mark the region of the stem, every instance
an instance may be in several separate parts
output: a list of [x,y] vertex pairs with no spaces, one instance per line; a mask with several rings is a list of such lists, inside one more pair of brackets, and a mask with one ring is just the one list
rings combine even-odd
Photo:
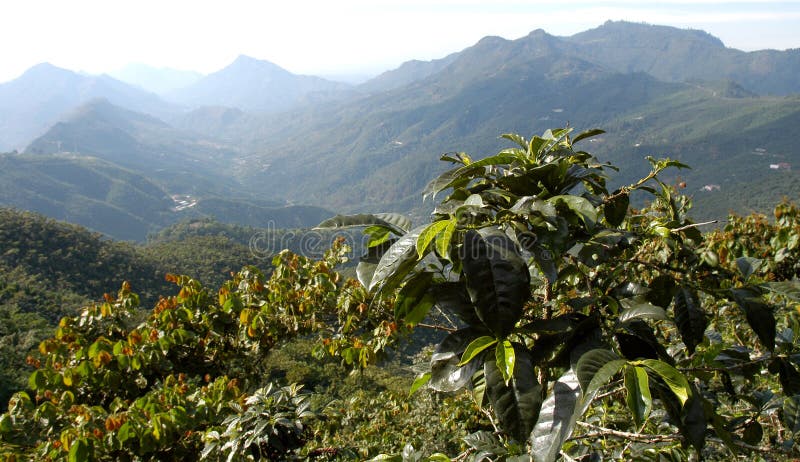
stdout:
[[711,220],[713,221],[709,221],[700,223],[689,224],[681,227],[675,228],[670,230],[671,233],[682,231],[687,229],[694,228],[711,224],[715,224],[719,222],[718,220]]
[[417,326],[420,327],[443,331],[450,333],[458,331],[457,330],[457,329],[445,326],[439,325],[434,325],[422,323],[418,323]]
[[613,436],[630,440],[648,443],[665,442],[680,441],[682,437],[674,435],[653,435],[627,432],[615,430],[579,421],[576,423],[580,426],[593,430],[593,432],[571,438],[568,440],[573,440],[593,438],[607,436]]

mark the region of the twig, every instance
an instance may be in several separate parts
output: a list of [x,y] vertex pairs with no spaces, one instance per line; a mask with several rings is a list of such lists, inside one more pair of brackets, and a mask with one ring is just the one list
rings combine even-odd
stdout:
[[434,325],[423,323],[418,323],[417,326],[425,328],[431,328],[429,329],[439,330],[451,333],[456,331],[459,329],[451,328],[446,326],[438,325]]
[[580,426],[594,430],[594,432],[570,438],[572,440],[592,438],[606,436],[613,436],[626,439],[648,443],[665,442],[680,441],[682,437],[674,435],[654,435],[628,432],[615,430],[579,421],[576,423]]
[[711,224],[715,224],[719,222],[718,220],[712,220],[712,221],[690,224],[681,227],[675,228],[670,230],[671,233],[682,231],[688,229]]

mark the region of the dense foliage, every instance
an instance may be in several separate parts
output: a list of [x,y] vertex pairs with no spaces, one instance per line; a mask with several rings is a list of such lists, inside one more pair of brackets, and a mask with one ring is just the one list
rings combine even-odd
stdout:
[[[274,258],[270,277],[248,266],[213,291],[188,276],[169,276],[179,293],[158,300],[146,320],[134,316],[139,300],[127,282],[117,294],[62,319],[53,337],[41,342],[26,392],[15,393],[0,420],[3,452],[55,460],[297,459],[460,460],[549,460],[603,456],[650,460],[687,459],[693,452],[710,459],[796,456],[800,421],[799,286],[796,278],[800,257],[800,210],[788,203],[777,206],[773,223],[762,217],[732,218],[723,229],[703,234],[687,215],[691,202],[659,178],[666,169],[686,167],[675,161],[650,159],[651,171],[640,180],[614,191],[607,190],[605,172],[611,168],[573,145],[600,132],[590,131],[573,137],[567,128],[531,138],[503,135],[517,146],[478,161],[463,153],[444,155],[455,166],[430,183],[426,195],[449,194],[437,204],[430,222],[414,228],[408,218],[390,213],[337,216],[320,224],[324,228],[365,227],[368,248],[357,267],[358,281],[344,279],[332,269],[343,261],[348,249],[338,240],[319,262],[284,251]],[[436,347],[414,357],[427,363],[413,384],[402,367],[370,367],[424,330],[440,332]],[[648,205],[640,210],[629,208],[631,194],[649,195]]]

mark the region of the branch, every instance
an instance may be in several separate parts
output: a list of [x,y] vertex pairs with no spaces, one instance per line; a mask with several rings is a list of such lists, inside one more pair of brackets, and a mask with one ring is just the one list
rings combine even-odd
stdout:
[[428,328],[436,330],[444,331],[450,333],[455,332],[459,329],[451,328],[446,326],[440,325],[434,325],[423,323],[418,323],[417,326],[420,327],[424,328]]
[[715,224],[719,222],[718,220],[711,220],[713,221],[708,221],[706,222],[689,224],[684,226],[672,229],[669,231],[672,233],[687,230],[685,229],[695,228],[701,226],[709,225],[711,224]]
[[648,443],[681,441],[682,437],[675,435],[654,435],[628,432],[615,430],[583,422],[578,421],[577,425],[593,430],[593,432],[570,438],[569,440],[585,439],[606,436],[613,436],[630,440]]

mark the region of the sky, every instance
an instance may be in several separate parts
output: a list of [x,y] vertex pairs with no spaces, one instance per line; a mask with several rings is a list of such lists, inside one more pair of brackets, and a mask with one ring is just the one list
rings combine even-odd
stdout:
[[554,35],[569,35],[598,26],[607,20],[623,20],[704,30],[720,38],[729,47],[745,50],[800,48],[800,1],[674,0],[651,2],[640,0],[595,1],[419,0],[382,1],[378,0],[224,0],[0,0],[0,83],[13,79],[35,64],[47,62],[63,68],[91,73],[111,72],[133,63],[210,73],[223,68],[241,54],[270,61],[294,73],[321,75],[375,75],[411,59],[431,60],[464,49],[488,34],[514,39],[540,28]]

